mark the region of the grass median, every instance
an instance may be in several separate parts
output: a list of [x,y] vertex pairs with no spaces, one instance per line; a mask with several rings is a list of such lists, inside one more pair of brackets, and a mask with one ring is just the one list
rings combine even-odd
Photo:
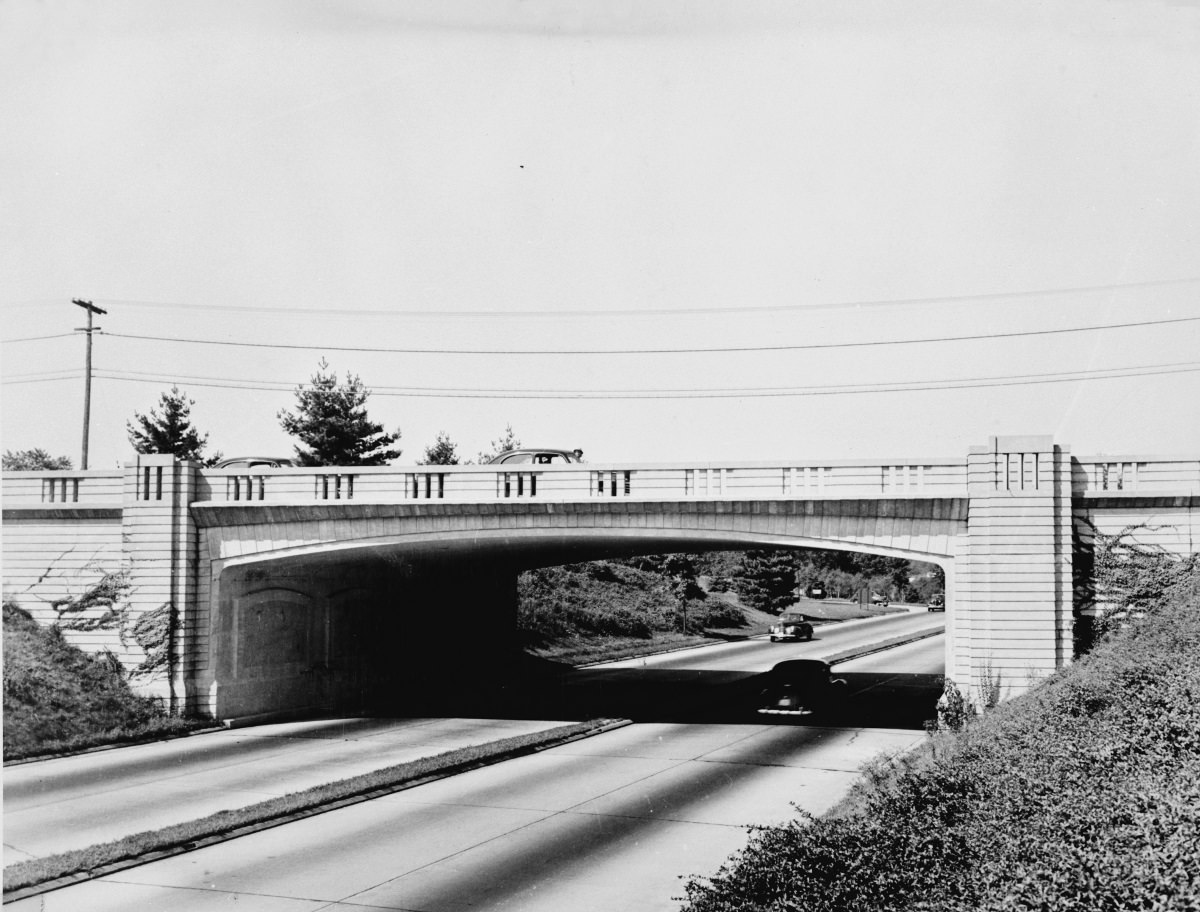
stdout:
[[424,782],[510,759],[623,725],[625,720],[597,719],[450,751],[232,810],[218,812],[201,819],[156,830],[134,834],[115,841],[5,867],[3,881],[5,903],[79,880],[94,877],[277,825],[418,785]]

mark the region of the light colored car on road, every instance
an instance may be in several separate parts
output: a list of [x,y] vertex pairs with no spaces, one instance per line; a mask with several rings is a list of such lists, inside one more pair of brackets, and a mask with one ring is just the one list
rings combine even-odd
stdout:
[[217,463],[214,467],[218,469],[235,468],[275,468],[290,467],[296,464],[293,459],[282,457],[258,456],[243,456],[225,459]]
[[540,448],[521,448],[500,453],[488,461],[488,465],[519,465],[523,464],[544,465],[563,465],[582,462],[582,449],[567,450]]

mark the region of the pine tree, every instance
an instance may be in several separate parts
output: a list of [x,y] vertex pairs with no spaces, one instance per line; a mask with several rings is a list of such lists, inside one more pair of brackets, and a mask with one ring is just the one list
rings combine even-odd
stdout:
[[503,453],[522,447],[522,442],[514,434],[511,424],[507,424],[505,431],[499,440],[491,440],[491,452],[480,452],[477,457],[477,463],[486,464],[491,459]]
[[367,415],[366,402],[370,394],[358,376],[347,373],[344,382],[339,384],[335,373],[329,370],[327,362],[323,359],[308,385],[296,389],[297,406],[295,413],[282,409],[278,414],[283,430],[300,441],[295,450],[300,466],[360,466],[383,465],[399,457],[402,451],[392,446],[400,437],[400,430],[388,434],[381,424],[371,421]]
[[452,442],[444,430],[438,434],[435,444],[426,448],[424,458],[418,461],[417,465],[456,465],[460,463],[457,453],[457,445]]
[[796,554],[786,550],[751,550],[744,554],[741,567],[738,573],[738,592],[743,601],[750,606],[766,612],[778,613],[796,601]]
[[133,421],[127,422],[127,431],[130,442],[136,452],[144,454],[170,454],[180,458],[210,464],[221,458],[219,453],[208,459],[203,456],[209,435],[200,433],[192,423],[190,412],[193,402],[175,386],[168,392],[160,396],[159,409],[152,408],[148,416],[135,412]]

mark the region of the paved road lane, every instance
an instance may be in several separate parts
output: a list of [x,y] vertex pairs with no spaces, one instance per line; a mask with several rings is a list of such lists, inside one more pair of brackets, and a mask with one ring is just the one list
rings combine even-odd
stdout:
[[[486,908],[525,908],[533,890],[543,896],[561,867],[582,884],[606,870],[630,891],[643,889],[618,873],[638,858],[655,858],[675,875],[709,870],[742,842],[744,826],[762,822],[800,795],[813,812],[820,812],[853,782],[864,744],[893,749],[921,736],[912,732],[863,732],[863,726],[919,726],[924,710],[910,718],[894,709],[931,701],[929,668],[940,670],[942,636],[924,640],[916,666],[879,659],[865,665],[839,667],[861,692],[869,692],[868,711],[832,719],[849,733],[847,742],[831,729],[763,725],[740,689],[720,689],[723,681],[753,682],[754,675],[785,659],[870,645],[901,633],[940,626],[941,618],[915,617],[825,627],[812,644],[735,643],[570,673],[586,682],[599,680],[602,703],[632,695],[638,707],[657,701],[662,711],[635,729],[652,734],[632,745],[608,735],[523,762],[527,781],[486,788],[482,796],[444,803],[435,787],[422,787],[428,801],[405,796],[394,802],[405,822],[401,867],[376,884],[330,886],[323,879],[315,893],[280,892],[285,908],[308,908],[305,902],[363,901],[359,894],[400,884],[444,908],[478,901],[480,884],[490,884]],[[5,812],[7,862],[174,823],[421,756],[560,724],[536,720],[420,719],[296,723],[247,729],[12,768],[6,771]],[[312,847],[291,851],[291,825],[260,835],[272,848],[265,859],[226,853],[219,845],[205,850],[210,882],[143,881],[139,868],[103,879],[82,909],[112,892],[116,908],[190,908],[252,894],[255,908],[270,908],[274,861],[306,871],[322,853],[321,838],[347,841],[323,850],[331,858],[371,843],[367,859],[375,859],[373,826],[383,827],[385,846],[393,841],[390,816],[374,824],[373,812],[363,811],[367,834],[332,826],[337,814],[323,815]],[[157,870],[194,871],[195,862],[182,858],[150,866]],[[463,875],[457,865],[466,860],[482,869]],[[694,864],[687,845],[713,864]],[[629,897],[608,891],[608,901],[619,906]],[[509,894],[523,898],[513,907],[500,900]],[[594,789],[576,794],[577,780]],[[602,744],[598,757],[585,745]],[[700,707],[699,720],[685,706]],[[643,871],[652,880],[663,872]],[[359,862],[343,860],[347,871]]]
[[207,733],[187,738],[6,767],[4,771],[4,864],[40,857],[178,823],[435,754],[562,725],[558,720],[430,719],[357,719],[297,722]]
[[869,646],[893,637],[918,634],[923,631],[945,630],[945,614],[918,612],[891,615],[881,618],[820,625],[815,626],[813,641],[771,643],[766,637],[602,664],[592,668],[607,671],[641,669],[666,670],[731,671],[756,673],[769,670],[777,662],[797,658],[826,659],[850,649]]
[[901,751],[923,739],[921,732],[752,725],[694,726],[660,723],[634,726],[124,872],[11,905],[12,910],[197,910],[238,908],[290,910],[372,908],[440,912],[460,909],[586,912],[611,909],[671,910],[682,891],[681,875],[710,872],[745,841],[748,825],[786,820],[793,800],[814,814],[826,810],[851,787],[860,765],[881,751]]

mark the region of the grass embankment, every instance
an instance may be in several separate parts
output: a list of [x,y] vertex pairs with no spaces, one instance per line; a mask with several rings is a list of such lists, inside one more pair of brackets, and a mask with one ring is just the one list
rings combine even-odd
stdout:
[[57,628],[39,626],[25,611],[9,601],[3,605],[4,672],[3,689],[3,753],[6,761],[185,733],[203,724],[167,715],[155,701],[135,695],[119,672],[115,660],[107,656],[91,656],[68,643]]
[[788,826],[760,830],[743,851],[711,878],[693,878],[687,885],[687,912],[755,912],[759,910],[947,910],[1091,912],[1095,910],[1200,910],[1200,587],[1194,577],[1162,605],[1036,689],[977,718],[959,733],[936,733],[925,750],[876,769],[840,808],[820,819],[801,817]]
[[591,563],[539,569],[521,574],[518,583],[518,629],[526,650],[538,657],[575,665],[712,642],[712,638],[736,638],[764,632],[771,616],[742,606],[732,593],[709,594],[695,588],[687,602],[686,631],[684,614],[663,575],[614,562],[598,561]]
[[18,898],[18,891],[74,875],[98,876],[127,866],[261,829],[404,789],[432,779],[456,774],[532,752],[625,723],[615,720],[591,720],[450,751],[436,756],[412,761],[232,810],[222,811],[201,819],[157,830],[135,834],[119,840],[42,859],[23,862],[4,869],[5,902]]

